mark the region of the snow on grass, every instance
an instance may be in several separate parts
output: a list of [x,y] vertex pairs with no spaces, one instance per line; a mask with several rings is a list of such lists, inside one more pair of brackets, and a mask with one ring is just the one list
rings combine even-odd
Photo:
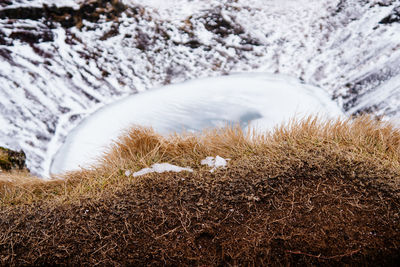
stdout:
[[230,159],[225,159],[217,155],[216,157],[211,157],[211,156],[204,159],[201,162],[202,165],[206,165],[213,168],[210,171],[211,173],[215,171],[217,168],[226,167],[227,165],[227,161]]
[[[185,171],[192,172],[194,171],[190,168],[185,168],[174,165],[167,163],[155,163],[157,164],[153,164],[150,168],[145,168],[133,173],[132,176],[136,177],[151,173],[155,173],[174,172],[180,172]],[[129,170],[125,172],[125,176],[130,176],[131,172]]]

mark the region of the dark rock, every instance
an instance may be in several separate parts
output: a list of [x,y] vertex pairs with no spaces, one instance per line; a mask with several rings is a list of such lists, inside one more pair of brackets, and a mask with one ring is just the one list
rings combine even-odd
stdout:
[[201,47],[203,45],[197,40],[190,40],[192,41],[187,41],[189,42],[185,43],[185,45],[190,47],[194,49]]
[[[351,109],[358,104],[362,97],[392,78],[398,76],[400,73],[400,64],[393,63],[389,67],[383,68],[378,71],[374,72],[370,72],[363,75],[344,85],[346,89],[346,93],[341,95],[343,102],[343,108],[346,112]],[[333,99],[336,99],[338,97],[334,95]]]
[[103,70],[102,73],[102,77],[106,77],[105,78],[111,75],[111,73],[105,70]]
[[78,10],[71,7],[58,7],[54,5],[52,6],[43,5],[43,7],[28,7],[6,8],[0,10],[0,19],[14,19],[25,20],[23,19],[38,20],[43,19],[49,23],[46,24],[50,25],[54,22],[58,22],[65,28],[70,28],[75,26],[81,28],[83,19],[92,22],[98,22],[101,14],[106,15],[107,20],[113,20],[126,10],[126,6],[117,0],[110,1],[100,0],[95,1],[87,1],[83,2]]
[[8,5],[11,5],[12,3],[12,1],[10,0],[3,0],[1,1],[0,2],[0,7],[4,7]]
[[26,161],[26,156],[24,152],[23,151],[17,152],[6,148],[0,147],[0,169],[5,171],[16,170],[16,169],[20,170],[27,169],[25,161]]
[[8,8],[0,10],[0,18],[3,19],[26,19],[37,20],[46,16],[44,8],[36,7],[19,7],[17,8]]
[[71,109],[67,107],[60,106],[59,105],[58,110],[63,114],[67,113],[71,111]]
[[52,32],[49,30],[42,31],[22,30],[18,30],[13,32],[12,32],[9,37],[15,40],[16,39],[30,44],[37,43],[46,42],[50,42],[54,40],[54,36]]
[[6,38],[7,38],[6,34],[2,31],[0,29],[0,45],[8,45],[11,43],[9,42],[8,42]]
[[137,34],[136,39],[137,45],[136,47],[141,50],[144,51],[146,51],[150,44],[151,45],[152,43],[151,38],[145,33],[141,31],[138,31]]
[[224,18],[220,10],[215,10],[217,11],[211,11],[211,13],[206,15],[207,16],[203,17],[205,28],[209,31],[213,32],[221,37],[225,37],[231,34],[238,35],[244,33],[244,32],[241,26],[237,24],[231,22]]
[[109,31],[105,33],[101,38],[100,36],[100,40],[103,41],[115,36],[117,36],[119,33],[118,25],[114,24]]
[[381,20],[379,23],[380,24],[386,24],[399,23],[400,21],[400,6],[395,8],[394,8],[390,15],[389,15]]
[[0,57],[1,57],[9,62],[10,62],[14,61],[12,59],[11,53],[13,53],[8,49],[4,48],[0,48]]

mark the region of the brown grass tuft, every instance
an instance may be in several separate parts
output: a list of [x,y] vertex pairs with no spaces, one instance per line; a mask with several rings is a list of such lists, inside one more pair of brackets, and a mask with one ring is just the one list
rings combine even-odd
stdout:
[[8,160],[8,156],[7,153],[6,153],[2,150],[0,150],[0,160],[5,160],[3,161]]
[[[62,175],[63,180],[46,181],[0,178],[0,264],[34,265],[57,264],[90,265],[98,264],[107,265],[226,265],[355,264],[391,265],[399,261],[400,251],[400,131],[389,124],[366,117],[349,120],[322,121],[311,117],[301,120],[294,120],[266,134],[245,133],[238,127],[208,130],[200,134],[187,134],[164,137],[149,129],[135,127],[125,133],[105,154],[98,164],[88,169]],[[194,169],[193,173],[177,173],[151,174],[140,177],[126,177],[125,170],[133,172],[160,162],[167,162]],[[227,168],[210,173],[208,168],[199,164],[204,157],[217,155],[231,159]]]
[[[276,128],[272,132],[261,134],[253,132],[244,133],[239,126],[216,129],[208,129],[200,133],[173,134],[166,137],[158,134],[150,128],[134,127],[124,132],[117,142],[113,143],[100,159],[98,164],[90,168],[55,176],[55,180],[45,181],[30,176],[27,172],[13,172],[0,176],[0,185],[3,189],[0,198],[2,205],[25,203],[50,199],[54,201],[73,201],[81,197],[95,197],[106,189],[117,190],[121,187],[132,182],[132,178],[124,175],[126,170],[135,171],[148,167],[155,163],[164,162],[201,169],[200,161],[209,155],[220,155],[234,160],[253,155],[265,155],[268,162],[276,162],[275,170],[277,174],[294,164],[302,164],[305,159],[325,172],[330,164],[336,165],[338,159],[342,160],[342,164],[373,161],[384,170],[386,167],[399,168],[400,142],[400,131],[387,122],[378,121],[368,116],[363,116],[355,119],[341,119],[324,121],[314,117],[310,117],[299,120],[293,120],[289,123]],[[37,193],[29,189],[43,187],[47,193]],[[326,156],[333,157],[335,154],[337,158],[328,160]],[[277,162],[285,162],[285,166]]]
[[55,181],[57,180],[46,181],[40,178],[33,176],[26,170],[21,171],[15,170],[7,172],[0,172],[0,206],[6,206],[20,204],[30,204],[36,202],[41,199],[45,198],[52,197],[52,188],[58,188],[63,181]]

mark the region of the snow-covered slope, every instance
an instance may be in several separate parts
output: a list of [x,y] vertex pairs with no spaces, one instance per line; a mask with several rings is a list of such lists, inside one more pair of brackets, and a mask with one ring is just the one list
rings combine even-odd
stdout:
[[398,116],[400,96],[399,82],[400,66],[400,1],[396,0],[284,0],[243,0],[239,1],[223,0],[192,1],[188,0],[161,1],[149,0],[142,1],[128,0],[118,1],[90,0],[84,1],[20,0],[0,2],[0,145],[15,149],[22,149],[27,153],[28,166],[33,172],[41,174],[48,172],[49,161],[65,139],[66,135],[86,116],[102,106],[139,91],[196,78],[246,71],[260,71],[286,74],[323,88],[339,103],[348,114],[367,112],[394,117]]
[[203,79],[168,86],[160,89],[147,92],[139,93],[107,106],[99,110],[87,118],[71,132],[55,158],[51,168],[51,173],[59,173],[89,166],[106,151],[112,140],[116,140],[123,131],[134,125],[147,126],[162,134],[185,131],[196,132],[212,127],[221,127],[239,122],[244,129],[249,126],[253,129],[265,131],[271,129],[278,124],[296,117],[305,117],[311,114],[333,118],[343,115],[340,109],[321,88],[303,85],[294,79],[286,76],[274,74],[244,74]]

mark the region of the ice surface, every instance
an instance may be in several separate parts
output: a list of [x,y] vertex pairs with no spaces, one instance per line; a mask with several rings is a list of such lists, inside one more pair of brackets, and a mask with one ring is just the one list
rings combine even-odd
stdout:
[[[144,175],[150,173],[154,173],[154,172],[158,173],[169,172],[179,172],[184,171],[193,172],[193,170],[189,168],[185,168],[174,165],[167,163],[158,163],[152,165],[151,168],[145,168],[132,174],[134,178],[135,177],[136,177]],[[129,173],[131,172],[127,171],[126,174],[128,176],[131,174]]]
[[135,125],[148,126],[162,134],[186,131],[195,132],[210,127],[220,127],[229,124],[239,123],[242,128],[255,127],[260,130],[267,130],[294,117],[303,117],[311,114],[334,117],[343,115],[342,111],[321,88],[305,85],[294,79],[287,76],[257,73],[248,73],[189,81],[133,95],[122,100],[104,107],[87,118],[69,134],[65,142],[54,158],[50,171],[54,174],[89,166],[94,163],[111,142],[117,139],[123,130]]

